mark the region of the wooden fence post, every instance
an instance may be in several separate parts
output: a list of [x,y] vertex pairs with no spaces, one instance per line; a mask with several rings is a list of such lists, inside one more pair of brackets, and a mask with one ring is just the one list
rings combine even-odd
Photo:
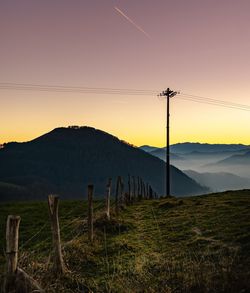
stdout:
[[141,177],[140,180],[140,191],[141,189],[140,199],[143,199],[143,181]]
[[120,197],[121,181],[121,176],[118,176],[117,178],[116,187],[115,202],[115,211],[116,215],[118,215],[120,210]]
[[140,183],[139,176],[137,176],[137,200],[140,200]]
[[135,176],[132,177],[133,181],[133,203],[136,199],[136,183]]
[[60,234],[59,220],[58,216],[58,212],[59,196],[49,195],[48,200],[49,214],[51,222],[52,237],[53,245],[53,269],[54,271],[57,275],[62,274],[65,272],[65,268],[62,255],[61,243]]
[[131,185],[130,174],[128,174],[128,203],[130,203],[131,199]]
[[9,215],[7,219],[6,234],[6,246],[7,268],[7,274],[5,279],[4,288],[4,293],[21,292],[36,292],[45,293],[40,287],[37,282],[33,279],[17,266],[18,262],[18,248],[19,232],[19,228],[21,217],[19,216]]
[[94,237],[93,226],[93,196],[94,186],[92,185],[88,185],[88,238],[90,242],[92,242]]
[[110,200],[111,192],[112,180],[113,179],[109,178],[107,186],[106,197],[106,215],[108,220],[110,220]]
[[19,231],[19,227],[21,219],[20,216],[9,215],[7,219],[6,236],[6,245],[7,265],[7,274],[11,274],[10,275],[15,273],[17,269],[18,257],[18,247]]
[[121,176],[120,185],[120,202],[119,200],[120,206],[121,206],[126,204],[125,195],[125,185]]
[[145,184],[143,180],[143,199],[147,198],[146,197]]
[[153,191],[151,185],[149,187],[149,198],[152,199],[153,197]]

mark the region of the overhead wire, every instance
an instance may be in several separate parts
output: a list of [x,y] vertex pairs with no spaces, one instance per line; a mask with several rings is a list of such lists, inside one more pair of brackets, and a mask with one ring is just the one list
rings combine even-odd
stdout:
[[200,96],[189,94],[188,94],[181,92],[180,94],[188,98],[193,98],[198,100],[211,102],[218,103],[225,105],[238,107],[243,108],[249,109],[250,111],[250,106],[238,103],[226,101],[213,98],[206,97]]
[[[92,94],[122,95],[130,96],[143,96],[148,95],[150,96],[157,95],[157,90],[141,89],[113,88],[99,87],[72,86],[56,85],[41,84],[21,83],[16,83],[2,82],[0,85],[0,90],[21,90],[47,92],[73,93]],[[181,99],[194,102],[212,105],[239,110],[250,111],[250,106],[238,103],[221,100],[213,98],[196,95],[190,94],[184,92],[180,92],[174,97]]]
[[188,101],[192,101],[198,103],[206,104],[222,107],[232,109],[234,109],[246,111],[250,111],[250,109],[238,107],[234,106],[226,105],[218,103],[208,101],[204,101],[197,99],[189,97],[185,97],[185,96],[180,95],[175,97],[178,99],[180,99]]
[[66,92],[92,93],[95,94],[115,94],[136,95],[152,95],[157,93],[158,92],[153,90],[133,89],[127,89],[121,88],[123,89],[113,88],[103,88],[75,86],[50,85],[34,84],[11,83],[0,83],[0,89],[13,90],[26,90],[45,91]]

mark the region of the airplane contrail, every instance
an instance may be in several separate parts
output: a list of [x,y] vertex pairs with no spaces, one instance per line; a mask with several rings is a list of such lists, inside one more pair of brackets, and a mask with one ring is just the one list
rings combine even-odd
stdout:
[[116,7],[113,8],[126,19],[141,32],[148,38],[151,39],[150,35],[146,32],[138,25],[123,12],[118,8]]

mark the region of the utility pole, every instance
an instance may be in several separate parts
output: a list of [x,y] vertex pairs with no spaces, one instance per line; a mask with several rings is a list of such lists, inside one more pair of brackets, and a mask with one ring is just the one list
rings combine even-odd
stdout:
[[158,96],[163,96],[167,97],[167,116],[166,135],[166,196],[169,197],[170,195],[170,137],[169,133],[170,117],[170,98],[175,97],[173,96],[177,95],[177,92],[173,91],[168,88],[164,91]]

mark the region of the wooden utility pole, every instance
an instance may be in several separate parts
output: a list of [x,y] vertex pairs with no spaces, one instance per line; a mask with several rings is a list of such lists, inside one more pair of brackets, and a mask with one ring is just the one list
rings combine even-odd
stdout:
[[51,222],[52,237],[53,245],[53,261],[54,271],[57,275],[62,274],[65,272],[64,262],[63,261],[61,245],[60,232],[59,223],[58,212],[59,196],[49,195],[48,200],[49,214]]
[[92,185],[88,185],[88,238],[90,242],[93,242],[94,235],[93,226],[93,196],[94,186]]
[[178,94],[168,88],[164,91],[158,96],[166,96],[167,98],[167,116],[166,135],[166,196],[169,197],[170,195],[170,137],[169,133],[170,123],[170,98],[171,98]]

